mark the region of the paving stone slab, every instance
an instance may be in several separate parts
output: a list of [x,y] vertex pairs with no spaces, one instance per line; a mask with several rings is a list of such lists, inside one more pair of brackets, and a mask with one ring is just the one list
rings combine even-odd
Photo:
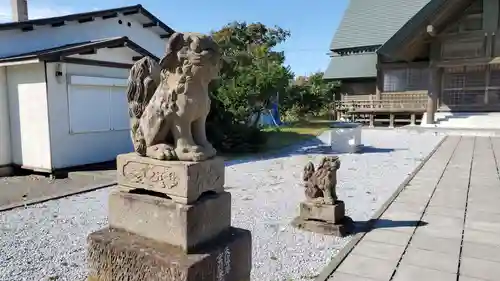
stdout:
[[406,203],[408,202],[403,203],[393,202],[389,207],[384,213],[384,214],[389,213],[400,213],[404,212],[408,213],[412,213],[419,216],[423,213],[425,209],[425,205]]
[[332,281],[375,281],[374,279],[356,276],[356,275],[340,273],[341,272],[336,272],[338,273],[335,273],[327,280]]
[[469,200],[473,201],[476,200],[482,200],[483,198],[500,201],[500,188],[489,190],[479,190],[476,188],[471,188],[468,195]]
[[450,193],[446,194],[433,196],[429,203],[429,206],[437,206],[451,208],[461,210],[465,210],[466,203],[465,196],[460,197],[462,198],[452,196],[448,197]]
[[461,239],[462,237],[462,230],[460,229],[455,229],[441,226],[437,225],[429,225],[431,224],[423,226],[417,228],[415,232],[416,233],[421,233],[430,236],[448,239]]
[[478,211],[468,210],[467,213],[467,220],[472,220],[485,221],[495,223],[500,223],[500,214],[496,214],[492,213]]
[[466,228],[464,232],[463,242],[469,242],[487,244],[496,246],[500,246],[500,235],[496,233],[495,233],[473,230]]
[[404,192],[397,197],[393,202],[396,203],[407,203],[419,205],[424,205],[428,202],[430,198],[430,194],[428,195],[414,195],[419,193],[418,191],[414,191],[412,192]]
[[500,246],[496,246],[485,244],[476,243],[470,242],[463,242],[462,249],[462,257],[466,257],[482,259],[496,262],[500,262]]
[[400,246],[406,246],[411,238],[412,233],[406,232],[402,232],[394,231],[390,229],[374,229],[366,234],[362,239],[365,240],[390,244]]
[[375,280],[385,281],[385,280],[389,281],[396,267],[397,263],[379,259],[366,257],[350,254],[342,263],[337,269],[336,272],[351,274],[356,276],[363,277],[371,278]]
[[415,233],[411,239],[411,244],[410,242],[409,248],[416,248],[425,250],[429,250],[438,252],[452,255],[457,257],[460,253],[461,239],[447,239],[426,235],[420,232],[421,233]]
[[500,236],[500,223],[495,222],[491,222],[479,220],[466,220],[465,224],[465,228],[482,231],[496,233]]
[[484,279],[480,279],[464,276],[460,275],[462,276],[459,276],[458,281],[484,281]]
[[422,221],[424,221],[428,223],[428,224],[435,225],[442,227],[447,227],[456,229],[463,230],[463,219],[454,218],[450,217],[443,216],[430,214],[424,214],[423,218],[422,216]]
[[432,269],[425,268],[417,266],[406,264],[401,264],[398,269],[392,281],[452,281],[456,281],[456,274],[453,274]]
[[405,249],[405,246],[400,246],[378,242],[368,241],[370,240],[361,239],[363,240],[359,242],[351,253],[355,255],[380,259],[385,260],[396,263],[399,261]]
[[486,281],[498,281],[500,274],[500,263],[479,259],[474,258],[462,257],[460,267],[460,274],[464,276],[472,277],[482,279]]
[[490,203],[480,203],[470,202],[467,208],[471,211],[476,212],[478,211],[483,212],[495,214],[499,214],[500,216],[500,208],[497,202],[496,204]]
[[425,268],[437,270],[454,274],[458,272],[459,256],[460,255],[456,254],[455,255],[442,253],[436,251],[432,251],[426,250],[410,247],[406,252],[401,261],[400,266],[404,264],[408,264]]
[[463,219],[465,215],[465,210],[450,208],[439,206],[428,206],[426,210],[426,214],[432,215],[436,215],[460,219],[464,220]]

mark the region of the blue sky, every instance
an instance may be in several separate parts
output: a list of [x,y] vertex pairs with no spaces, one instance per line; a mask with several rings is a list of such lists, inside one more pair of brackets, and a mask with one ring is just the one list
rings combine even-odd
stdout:
[[[285,51],[287,61],[296,75],[305,75],[317,71],[324,71],[327,66],[329,59],[327,55],[329,45],[349,0],[311,0],[307,1],[291,0],[211,0],[207,1],[195,0],[169,0],[165,1],[155,0],[91,0],[79,1],[57,0],[28,0],[30,18],[37,18],[79,12],[104,9],[141,4],[167,24],[177,31],[194,31],[206,33],[219,28],[225,24],[232,21],[261,22],[267,25],[276,25],[291,31],[292,36],[280,48]],[[10,0],[0,0],[0,21],[7,21],[10,17]]]

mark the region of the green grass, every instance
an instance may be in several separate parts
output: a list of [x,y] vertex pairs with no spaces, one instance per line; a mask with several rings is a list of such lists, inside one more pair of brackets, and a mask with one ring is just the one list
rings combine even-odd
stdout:
[[284,126],[277,128],[266,128],[262,130],[267,134],[268,139],[266,145],[259,153],[231,154],[220,155],[227,160],[241,159],[246,157],[263,155],[271,153],[281,149],[312,138],[317,136],[329,128],[327,122],[321,120],[319,121],[303,121]]
[[268,140],[264,152],[272,151],[288,146],[292,145],[299,142],[307,140],[319,135],[323,132],[328,129],[328,122],[308,122],[302,121],[285,127],[273,128],[267,128],[263,130],[268,134]]

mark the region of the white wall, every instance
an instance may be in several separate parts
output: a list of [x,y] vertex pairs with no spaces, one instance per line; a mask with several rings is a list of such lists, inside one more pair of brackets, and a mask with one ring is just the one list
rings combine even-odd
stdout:
[[[44,26],[35,26],[33,31],[25,32],[17,30],[0,31],[0,56],[14,55],[27,52],[59,46],[71,43],[114,37],[128,36],[129,39],[138,44],[150,52],[159,57],[165,52],[165,41],[150,29],[145,28],[131,16],[118,16],[120,17],[103,20],[99,18],[91,22],[82,23],[68,22],[66,25],[58,27]],[[130,27],[126,26],[128,22],[132,23]],[[122,24],[117,23],[122,20]]]
[[133,56],[141,56],[137,53],[128,48],[124,47],[122,48],[110,48],[98,49],[96,53],[91,55],[78,55],[68,56],[71,58],[78,58],[96,60],[113,62],[120,63],[125,63],[132,64],[135,62],[132,60]]
[[[54,76],[57,63],[47,63],[47,77],[49,93],[49,108],[50,130],[52,145],[52,165],[54,169],[114,160],[117,155],[121,153],[131,152],[133,149],[129,129],[109,131],[104,130],[99,132],[85,132],[75,133],[71,132],[69,116],[70,114],[68,91],[72,87],[67,85],[69,78],[73,75],[100,77],[118,78],[127,79],[129,69],[112,68],[71,64],[62,64],[63,76],[59,80]],[[124,117],[123,121],[127,122],[128,109],[126,103],[118,105],[112,109],[122,111]],[[93,110],[100,110],[101,106],[95,105],[94,108],[86,108],[89,118],[88,122],[92,122]],[[125,57],[119,58],[120,52],[116,52],[114,58],[119,61],[125,61]],[[93,59],[104,59],[94,55]],[[104,90],[103,95],[108,94]]]
[[47,170],[51,169],[50,144],[49,128],[48,119],[47,96],[44,66],[43,62],[34,64],[28,64],[11,66],[7,66],[8,92],[11,135],[11,142],[13,163],[24,166],[28,168]]
[[5,67],[0,67],[0,167],[7,165],[12,163],[10,127],[9,108],[8,103],[7,78],[7,73]]

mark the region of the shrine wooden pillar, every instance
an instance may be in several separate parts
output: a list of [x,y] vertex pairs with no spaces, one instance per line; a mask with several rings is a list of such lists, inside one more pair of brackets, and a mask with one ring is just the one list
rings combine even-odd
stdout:
[[431,64],[429,71],[429,75],[428,100],[426,110],[427,115],[426,120],[426,124],[435,124],[435,114],[437,110],[438,99],[441,87],[440,83],[441,79],[441,73],[440,68],[436,67]]

